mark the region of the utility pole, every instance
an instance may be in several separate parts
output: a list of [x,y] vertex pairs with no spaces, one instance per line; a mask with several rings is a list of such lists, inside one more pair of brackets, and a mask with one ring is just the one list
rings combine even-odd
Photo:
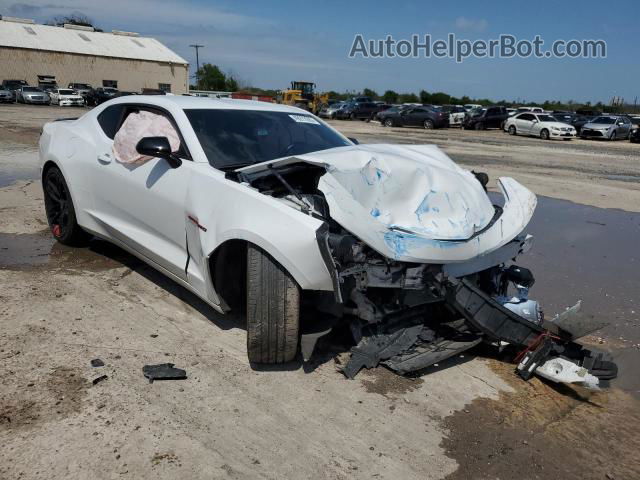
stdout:
[[197,89],[200,89],[200,85],[199,80],[200,80],[199,75],[199,48],[203,48],[204,46],[205,45],[193,44],[189,47],[195,48],[196,54],[196,64],[197,68],[196,73],[196,85]]

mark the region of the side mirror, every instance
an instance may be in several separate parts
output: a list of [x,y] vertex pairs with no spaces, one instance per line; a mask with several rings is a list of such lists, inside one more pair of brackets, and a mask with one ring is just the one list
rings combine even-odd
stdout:
[[538,123],[538,121],[539,120],[535,119],[531,121],[534,123]]
[[140,140],[136,146],[137,152],[146,156],[162,158],[166,160],[172,168],[178,168],[182,163],[181,159],[174,155],[173,155],[169,141],[166,137],[145,137]]
[[359,145],[359,142],[356,138],[352,137],[347,137],[350,141],[356,145]]

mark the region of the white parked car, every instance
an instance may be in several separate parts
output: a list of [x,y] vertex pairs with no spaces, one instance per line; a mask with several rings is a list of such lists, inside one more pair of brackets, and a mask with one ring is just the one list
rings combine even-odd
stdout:
[[521,135],[536,136],[545,140],[554,139],[560,139],[569,140],[577,135],[576,129],[571,125],[565,123],[559,122],[553,117],[547,114],[537,114],[525,112],[527,113],[521,113],[507,119],[504,126],[505,131],[512,135]]
[[84,106],[84,98],[78,93],[71,89],[59,89],[53,89],[49,94],[52,104],[56,104],[60,106]]
[[[361,354],[352,356],[344,371],[349,376],[382,360],[400,372],[424,367],[479,343],[484,335],[525,349],[546,332],[537,303],[526,296],[533,279],[529,271],[510,265],[511,260],[530,246],[531,238],[523,233],[536,207],[536,195],[510,177],[497,179],[505,203],[496,207],[486,192],[487,176],[460,168],[434,145],[358,145],[306,111],[288,106],[254,101],[173,96],[135,96],[110,100],[77,119],[46,123],[39,143],[46,214],[53,236],[62,244],[79,245],[91,235],[117,244],[203,299],[219,312],[246,311],[248,357],[254,363],[279,363],[293,360],[300,345],[307,359],[318,333],[327,326],[316,318],[352,323]],[[404,349],[420,344],[424,355],[407,364],[401,355],[366,354],[384,341],[370,342],[372,327],[379,340],[397,338],[398,329],[406,329]],[[564,325],[561,331],[544,339],[554,345],[536,364],[559,357],[560,347],[576,368],[586,359],[580,348],[569,350],[571,326]],[[442,346],[443,338],[454,336],[456,348]],[[506,295],[509,284],[518,284],[518,295]],[[428,315],[435,304],[438,315]],[[536,365],[523,369],[529,375]]]
[[468,112],[472,110],[484,108],[479,104],[466,104],[462,107]]

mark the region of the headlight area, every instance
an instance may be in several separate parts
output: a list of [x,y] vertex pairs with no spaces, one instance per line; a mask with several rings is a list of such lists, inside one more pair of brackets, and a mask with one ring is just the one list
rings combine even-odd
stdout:
[[[491,257],[489,267],[482,258],[475,265],[481,271],[468,267],[399,262],[384,257],[338,226],[325,223],[317,232],[318,245],[334,281],[334,292],[339,314],[343,321],[348,321],[356,346],[351,349],[351,357],[343,367],[343,374],[352,379],[363,368],[371,368],[382,364],[401,374],[418,371],[465,351],[483,342],[510,351],[514,360],[518,362],[517,373],[526,381],[535,373],[557,382],[578,383],[590,388],[598,388],[599,381],[616,377],[617,367],[606,354],[593,352],[574,342],[577,336],[585,335],[584,325],[574,321],[579,305],[552,320],[546,320],[538,302],[529,298],[529,290],[535,282],[532,272],[511,263],[510,259],[520,253],[530,237],[517,238]],[[565,363],[565,372],[572,371],[572,376],[563,376],[557,368],[558,358]],[[591,331],[601,327],[595,324],[586,328]]]

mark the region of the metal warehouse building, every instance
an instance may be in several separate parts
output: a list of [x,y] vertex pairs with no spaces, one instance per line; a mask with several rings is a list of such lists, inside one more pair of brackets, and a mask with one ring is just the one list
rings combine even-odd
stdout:
[[94,87],[115,87],[122,91],[140,92],[143,88],[160,89],[177,94],[187,93],[188,88],[188,62],[153,38],[142,37],[135,33],[114,31],[110,33],[96,31],[92,28],[72,25],[61,27],[36,24],[30,20],[3,17],[0,21],[0,80],[9,79],[26,80],[31,86],[44,86],[55,84],[64,88],[70,83],[87,83]]

